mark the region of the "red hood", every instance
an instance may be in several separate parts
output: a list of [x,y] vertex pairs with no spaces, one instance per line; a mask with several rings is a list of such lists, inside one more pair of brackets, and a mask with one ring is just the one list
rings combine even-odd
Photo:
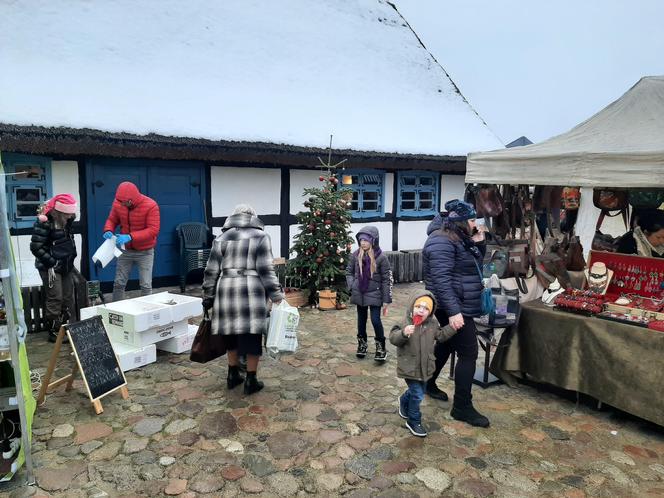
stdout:
[[138,189],[133,183],[129,182],[122,182],[118,187],[116,191],[116,200],[121,203],[131,199],[133,205],[135,206],[142,201],[143,196]]

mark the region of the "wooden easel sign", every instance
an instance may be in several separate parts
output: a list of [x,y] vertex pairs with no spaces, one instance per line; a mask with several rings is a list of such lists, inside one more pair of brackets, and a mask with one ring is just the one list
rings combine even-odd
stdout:
[[[119,390],[124,400],[128,398],[127,382],[104,326],[101,316],[97,315],[81,321],[68,324],[60,329],[42,386],[37,401],[38,405],[42,403],[48,390],[66,382],[66,391],[71,389],[76,371],[80,372],[90,400],[97,414],[104,412],[100,399],[114,391]],[[51,383],[50,380],[54,370],[65,333],[69,339],[75,359],[75,364],[70,374]]]

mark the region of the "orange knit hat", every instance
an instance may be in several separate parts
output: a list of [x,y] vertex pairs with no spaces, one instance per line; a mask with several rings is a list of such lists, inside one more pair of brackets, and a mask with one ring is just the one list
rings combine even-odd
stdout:
[[414,304],[414,308],[420,305],[423,305],[427,307],[430,313],[433,309],[433,300],[428,296],[420,296],[422,297],[417,298]]

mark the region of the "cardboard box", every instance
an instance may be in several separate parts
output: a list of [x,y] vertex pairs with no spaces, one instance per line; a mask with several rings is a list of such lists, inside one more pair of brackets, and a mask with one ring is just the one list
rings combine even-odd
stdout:
[[121,368],[123,372],[149,364],[156,361],[156,348],[154,344],[152,344],[142,347],[137,348],[133,346],[120,343],[113,343],[113,347],[118,358]]
[[184,334],[173,337],[156,343],[156,348],[160,350],[178,354],[186,352],[190,350],[195,336],[199,327],[195,325],[188,325],[188,331]]
[[119,342],[131,345],[134,347],[143,347],[173,337],[186,334],[188,330],[188,322],[185,320],[179,322],[171,323],[165,326],[154,327],[147,330],[136,331],[126,330],[115,325],[105,323],[106,330],[113,343]]
[[156,327],[165,326],[172,322],[172,314],[168,306],[142,301],[137,298],[117,302],[98,307],[99,314],[103,317],[103,320],[106,325],[112,325],[120,328],[125,331],[135,332],[144,331]]
[[137,298],[138,301],[167,306],[171,313],[173,322],[178,322],[188,318],[197,316],[202,314],[202,299],[198,297],[186,296],[187,295],[172,294],[168,292],[163,292]]

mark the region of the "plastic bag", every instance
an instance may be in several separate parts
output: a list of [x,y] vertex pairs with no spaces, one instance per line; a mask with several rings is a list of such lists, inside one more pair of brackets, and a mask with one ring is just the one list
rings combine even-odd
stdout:
[[295,352],[298,346],[297,335],[297,329],[299,322],[299,313],[297,309],[286,302],[286,300],[282,300],[279,305],[273,306],[271,313],[266,344],[266,347],[269,353],[274,354],[282,352]]

